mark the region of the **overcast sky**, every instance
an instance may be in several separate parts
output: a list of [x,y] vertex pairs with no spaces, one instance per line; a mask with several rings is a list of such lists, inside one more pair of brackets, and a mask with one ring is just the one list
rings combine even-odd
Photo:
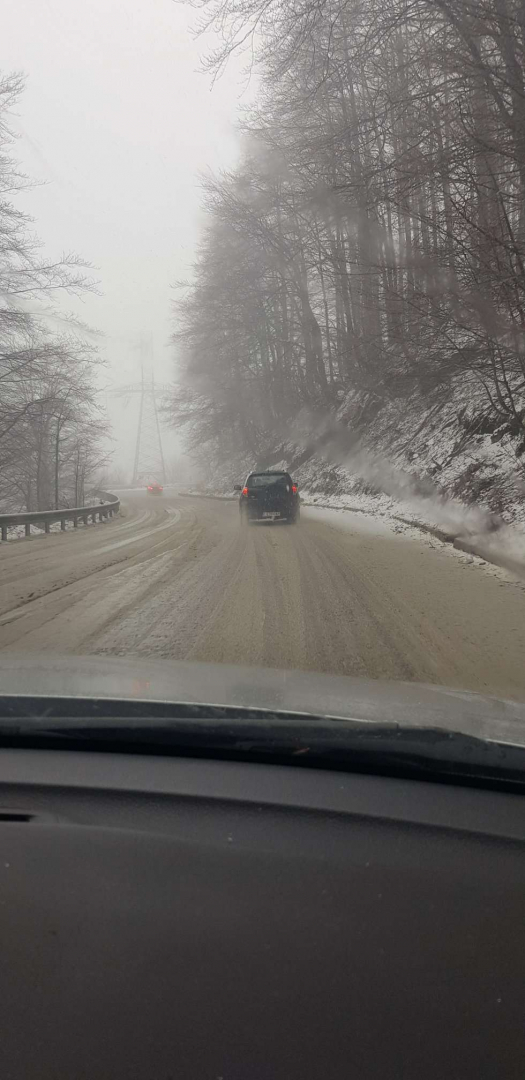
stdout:
[[[198,171],[232,166],[239,152],[234,128],[245,85],[239,69],[231,68],[212,90],[209,78],[198,72],[203,43],[192,39],[195,13],[172,0],[2,0],[1,70],[23,72],[28,80],[13,123],[21,136],[14,151],[24,169],[34,180],[46,182],[24,196],[24,207],[35,217],[35,229],[50,254],[74,251],[93,264],[102,295],[86,297],[81,309],[85,321],[104,332],[101,349],[111,364],[109,375],[116,383],[138,378],[140,371],[138,344],[141,333],[150,340],[157,378],[172,379],[172,351],[167,347],[172,325],[170,313],[173,282],[184,277],[194,256],[200,227]],[[116,460],[122,460],[125,441],[129,447],[134,408],[130,406],[125,426],[113,405],[111,410],[119,443]]]

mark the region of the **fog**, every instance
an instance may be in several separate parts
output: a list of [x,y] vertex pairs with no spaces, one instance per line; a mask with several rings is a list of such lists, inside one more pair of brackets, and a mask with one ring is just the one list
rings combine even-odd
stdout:
[[[74,251],[93,266],[93,276],[99,283],[99,295],[86,295],[82,302],[66,298],[61,303],[102,333],[99,348],[108,361],[107,386],[116,386],[140,379],[141,362],[161,383],[173,379],[173,358],[169,343],[174,282],[185,277],[193,258],[200,228],[198,172],[232,165],[238,152],[234,117],[246,86],[239,68],[232,65],[211,91],[210,79],[199,72],[199,57],[207,43],[193,39],[194,13],[168,0],[137,0],[131,5],[123,0],[93,0],[87,5],[71,4],[70,0],[18,0],[15,5],[3,0],[0,69],[23,72],[28,81],[12,124],[20,136],[13,153],[36,185],[17,202],[35,218],[34,229],[51,257]],[[139,400],[123,400],[111,394],[106,398],[113,429],[115,468],[131,468]],[[175,434],[162,431],[167,459],[178,449]]]

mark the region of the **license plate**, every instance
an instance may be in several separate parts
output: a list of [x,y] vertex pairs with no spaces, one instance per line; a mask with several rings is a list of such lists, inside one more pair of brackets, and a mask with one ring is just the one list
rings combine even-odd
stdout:
[[277,515],[276,514],[275,512],[263,512],[263,518],[273,518]]

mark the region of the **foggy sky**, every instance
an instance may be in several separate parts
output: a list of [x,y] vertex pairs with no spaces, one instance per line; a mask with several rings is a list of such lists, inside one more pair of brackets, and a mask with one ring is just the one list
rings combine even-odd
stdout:
[[[195,13],[170,0],[91,0],[86,4],[69,0],[1,0],[0,68],[5,72],[20,71],[26,75],[26,89],[19,103],[14,123],[20,137],[13,151],[26,173],[44,184],[25,194],[18,204],[32,214],[46,253],[75,252],[93,264],[102,295],[86,297],[80,305],[66,297],[61,306],[79,313],[91,325],[105,333],[100,348],[111,364],[107,378],[116,384],[138,378],[140,371],[138,340],[141,333],[148,337],[158,379],[172,379],[173,371],[169,347],[171,285],[184,276],[194,256],[200,225],[198,171],[232,166],[239,149],[233,126],[245,84],[238,68],[232,67],[211,91],[210,79],[198,72],[204,42],[194,41],[190,29],[195,23]],[[115,461],[122,462],[132,448],[133,405],[125,411],[109,399],[118,442]]]

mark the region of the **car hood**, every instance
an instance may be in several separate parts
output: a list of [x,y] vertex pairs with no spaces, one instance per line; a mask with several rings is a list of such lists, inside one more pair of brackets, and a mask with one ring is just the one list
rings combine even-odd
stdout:
[[156,660],[145,660],[96,657],[63,657],[50,654],[0,654],[0,695],[70,697],[166,701],[221,705],[338,717],[361,722],[436,727],[488,739],[525,745],[525,704],[468,692],[421,684],[369,680],[346,677],[235,666]]

